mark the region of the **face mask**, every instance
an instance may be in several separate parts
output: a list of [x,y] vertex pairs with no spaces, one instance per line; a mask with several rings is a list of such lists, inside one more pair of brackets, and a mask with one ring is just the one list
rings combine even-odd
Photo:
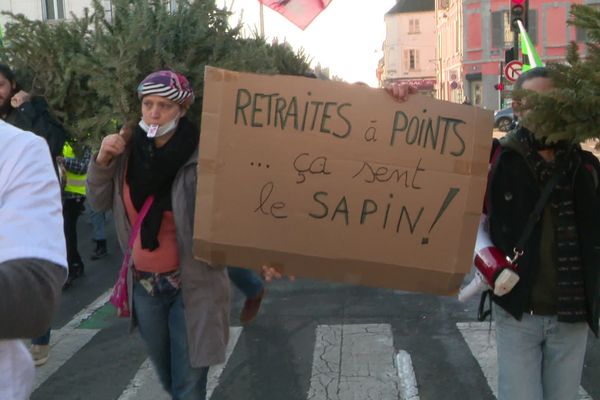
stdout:
[[177,126],[180,117],[176,117],[176,118],[162,125],[158,125],[154,124],[150,125],[146,124],[142,118],[139,123],[140,128],[146,132],[148,138],[156,138],[164,135],[174,130]]

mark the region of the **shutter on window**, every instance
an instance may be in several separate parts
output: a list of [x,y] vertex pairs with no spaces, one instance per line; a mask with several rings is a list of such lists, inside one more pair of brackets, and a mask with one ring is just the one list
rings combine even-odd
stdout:
[[[589,40],[589,38],[585,29],[578,27],[576,27],[576,41],[579,41],[584,42]],[[592,2],[594,3],[586,4],[586,5],[594,8],[595,9],[600,11],[600,3],[596,2]]]
[[530,9],[528,12],[527,18],[528,26],[528,33],[533,43],[533,44],[537,44],[538,40],[537,36],[538,26],[538,21],[537,10]]
[[504,48],[504,36],[503,21],[504,11],[498,11],[492,13],[492,48]]
[[585,30],[579,27],[576,27],[576,41],[581,42],[583,42],[587,40],[587,35]]

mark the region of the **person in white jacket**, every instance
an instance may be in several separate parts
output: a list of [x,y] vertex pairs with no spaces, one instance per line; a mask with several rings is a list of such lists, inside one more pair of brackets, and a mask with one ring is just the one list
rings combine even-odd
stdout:
[[0,399],[24,400],[29,398],[34,383],[35,371],[31,355],[21,339],[33,338],[40,335],[46,331],[58,306],[62,286],[67,275],[66,250],[63,231],[60,188],[53,166],[48,146],[42,137],[21,130],[7,123],[0,121],[0,180]]

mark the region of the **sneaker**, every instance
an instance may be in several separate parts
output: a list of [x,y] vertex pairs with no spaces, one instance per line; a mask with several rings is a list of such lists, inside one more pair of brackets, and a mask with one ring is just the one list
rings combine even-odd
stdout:
[[97,260],[102,258],[106,256],[107,254],[107,249],[106,242],[105,240],[101,241],[99,240],[94,242],[96,242],[96,247],[91,257],[92,260]]
[[49,345],[38,345],[32,344],[30,347],[30,352],[32,356],[35,366],[39,366],[43,365],[48,361],[49,357]]
[[265,293],[264,287],[257,296],[253,298],[247,298],[245,301],[244,306],[241,312],[240,317],[240,322],[245,325],[249,323],[254,320],[257,315],[260,308],[261,303]]

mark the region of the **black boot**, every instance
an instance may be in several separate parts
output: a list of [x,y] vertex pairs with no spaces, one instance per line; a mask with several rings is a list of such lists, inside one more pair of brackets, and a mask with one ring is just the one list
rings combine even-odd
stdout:
[[72,263],[69,267],[68,277],[64,285],[63,286],[63,290],[66,290],[70,288],[73,284],[74,280],[84,275],[84,267],[83,263]]
[[70,273],[69,272],[69,277],[68,275],[67,279],[63,285],[62,289],[63,291],[68,289],[72,286],[74,279]]
[[73,263],[70,269],[70,273],[69,271],[70,275],[72,270],[74,277],[74,278],[78,278],[84,275],[84,264],[82,263]]
[[96,240],[96,247],[91,257],[92,260],[97,260],[102,258],[106,256],[107,254],[107,244],[106,240]]

